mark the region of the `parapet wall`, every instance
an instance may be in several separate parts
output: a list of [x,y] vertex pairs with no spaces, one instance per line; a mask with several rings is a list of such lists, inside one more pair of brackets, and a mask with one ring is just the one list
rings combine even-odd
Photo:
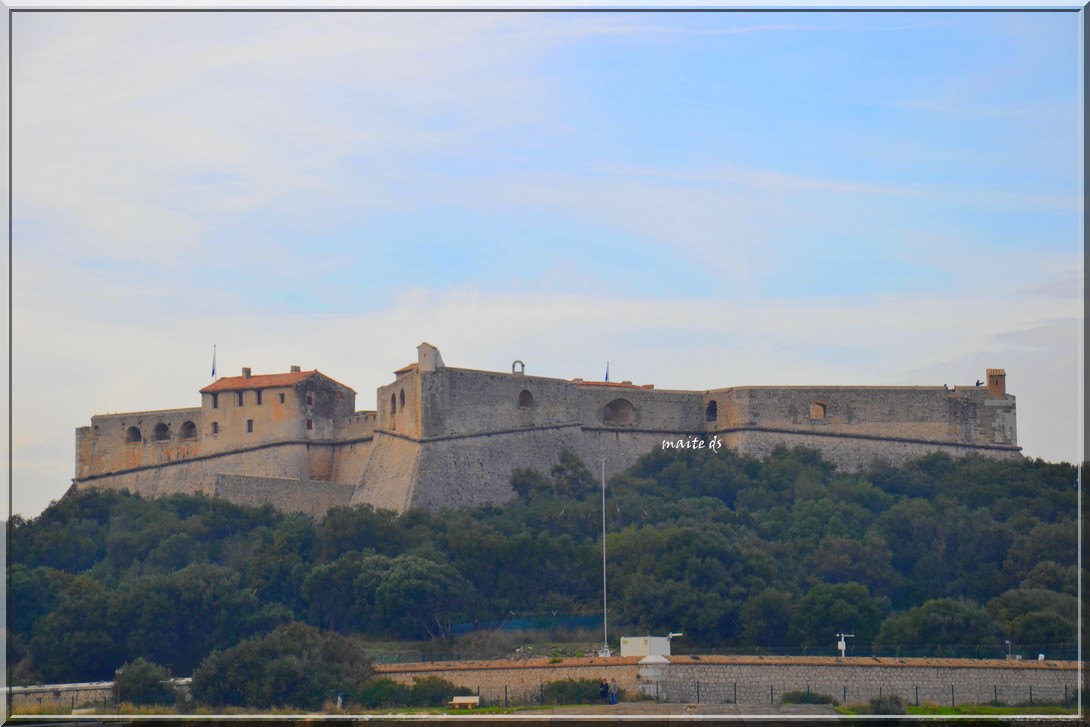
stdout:
[[328,481],[321,481],[239,475],[217,475],[215,482],[214,495],[235,504],[256,507],[272,504],[279,510],[286,512],[302,512],[318,517],[333,507],[349,505],[355,487]]

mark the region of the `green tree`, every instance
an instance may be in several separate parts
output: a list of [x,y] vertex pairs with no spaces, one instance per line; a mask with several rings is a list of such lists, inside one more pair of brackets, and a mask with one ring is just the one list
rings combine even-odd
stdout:
[[890,617],[882,625],[875,642],[876,648],[901,649],[928,656],[952,656],[964,654],[979,647],[990,647],[1003,642],[1003,636],[1000,627],[992,620],[987,611],[972,601],[946,598],[930,600],[920,606]]
[[159,704],[173,704],[176,696],[168,681],[171,677],[170,669],[138,657],[135,661],[127,662],[119,669],[115,679],[117,693],[122,701],[140,705]]
[[809,646],[826,647],[836,645],[836,633],[854,633],[859,643],[869,643],[877,633],[885,608],[881,602],[872,597],[868,589],[859,583],[850,582],[842,584],[819,584],[810,589],[797,603],[794,613],[792,633],[790,637],[793,643]]
[[304,709],[315,709],[338,694],[357,694],[372,674],[371,664],[361,644],[350,638],[299,623],[282,625],[269,634],[244,641],[233,647],[210,654],[193,673],[191,688],[194,699],[203,704],[218,707],[233,705],[250,708],[294,707]]

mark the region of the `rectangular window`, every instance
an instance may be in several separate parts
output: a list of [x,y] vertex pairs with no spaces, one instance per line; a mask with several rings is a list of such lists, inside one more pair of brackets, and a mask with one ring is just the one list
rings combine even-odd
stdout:
[[246,425],[248,434],[253,432],[253,420],[249,418]]
[[313,397],[311,394],[307,394],[306,397],[306,404],[308,405],[312,405],[313,403]]
[[256,397],[256,405],[261,406],[262,404],[262,391],[260,390],[255,391]]
[[241,408],[244,404],[244,392],[238,392],[237,395],[237,405]]
[[212,422],[211,427],[211,432],[213,435],[218,434],[219,429],[218,424],[218,422]]
[[218,408],[218,393],[214,393],[210,396],[212,396],[212,408],[214,409]]
[[280,392],[279,397],[279,401],[280,405],[285,403],[285,394]]
[[308,418],[307,423],[307,430],[313,430],[313,420]]

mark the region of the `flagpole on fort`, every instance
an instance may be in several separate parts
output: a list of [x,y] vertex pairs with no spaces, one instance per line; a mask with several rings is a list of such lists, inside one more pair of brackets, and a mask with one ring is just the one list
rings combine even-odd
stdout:
[[606,490],[605,469],[605,457],[600,461],[601,467],[602,518],[602,555],[603,567],[602,571],[603,581],[603,630],[604,644],[603,648],[600,652],[600,656],[610,656],[610,651],[608,643],[607,587],[606,564],[606,517],[605,494]]

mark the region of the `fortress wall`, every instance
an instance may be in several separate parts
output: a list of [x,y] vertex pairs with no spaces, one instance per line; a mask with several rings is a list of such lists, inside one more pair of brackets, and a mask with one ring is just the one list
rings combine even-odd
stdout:
[[833,434],[857,434],[963,443],[1015,445],[1016,441],[1013,425],[1014,397],[990,398],[986,389],[973,387],[949,390],[939,387],[741,387],[709,392],[707,399],[717,401],[719,421],[707,424],[709,431],[741,426],[799,429],[812,429],[817,432]]
[[[182,439],[180,433],[184,422],[192,422],[197,426],[198,438],[202,423],[200,408],[178,409],[92,416],[91,426],[77,429],[77,456],[83,455],[83,460],[77,459],[77,478],[111,471],[165,463],[199,455],[202,451],[200,438]],[[153,439],[154,428],[161,423],[169,427],[169,438],[160,442]],[[137,427],[140,431],[140,441],[131,443],[125,440],[129,427]]]
[[[424,421],[423,437],[457,436],[525,428],[573,424],[580,421],[577,411],[578,394],[570,382],[558,379],[460,369],[446,368],[424,375],[421,380]],[[520,394],[526,390],[533,399],[528,405],[520,405]]]
[[416,472],[422,447],[417,441],[377,431],[370,447],[362,478],[358,482],[350,504],[370,504],[376,508],[402,512],[408,509],[413,500],[416,480]]
[[421,406],[421,378],[417,370],[398,375],[393,383],[380,387],[377,391],[377,428],[392,431],[417,439],[423,437]]
[[188,460],[180,460],[159,466],[151,466],[133,471],[76,481],[77,489],[92,487],[126,490],[149,497],[180,493],[191,494],[200,492],[210,495],[214,493],[216,476],[220,474],[242,474],[263,477],[277,477],[306,481],[309,473],[307,444],[290,443],[264,447],[254,450]]
[[[658,432],[645,432],[599,429],[587,429],[583,434],[586,444],[587,458],[583,461],[597,479],[600,474],[600,460],[605,457],[607,478],[614,476],[631,466],[642,456],[652,451],[661,450],[663,439],[675,442],[683,435]],[[712,452],[705,450],[709,456],[715,456]]]
[[336,444],[333,449],[333,466],[331,480],[338,483],[356,485],[362,481],[373,443],[373,439],[368,439],[364,441],[357,441],[341,444]]
[[[702,432],[704,428],[704,411],[701,394],[694,392],[678,392],[618,386],[584,385],[580,387],[577,383],[579,397],[577,418],[589,427],[618,425],[638,429],[664,430],[675,432]],[[634,409],[634,422],[626,423],[620,410],[613,412],[607,411],[607,405],[618,400],[628,401]]]
[[268,504],[283,512],[303,512],[319,518],[332,507],[349,505],[355,486],[325,481],[311,481],[295,479],[222,474],[215,477],[214,495],[238,505],[258,507]]
[[867,468],[876,460],[882,459],[896,466],[933,452],[943,452],[955,457],[977,454],[994,458],[1013,459],[1021,456],[1016,450],[981,449],[953,444],[895,441],[827,436],[813,434],[754,431],[743,431],[720,434],[726,446],[742,454],[763,458],[779,445],[790,447],[801,446],[819,450],[825,459],[845,471],[857,471]]
[[577,426],[507,432],[476,437],[428,441],[421,445],[419,467],[412,505],[434,511],[444,508],[503,503],[515,497],[510,481],[512,471],[517,468],[532,468],[546,475],[557,462],[561,451],[568,449],[585,461],[587,457],[584,441]]

